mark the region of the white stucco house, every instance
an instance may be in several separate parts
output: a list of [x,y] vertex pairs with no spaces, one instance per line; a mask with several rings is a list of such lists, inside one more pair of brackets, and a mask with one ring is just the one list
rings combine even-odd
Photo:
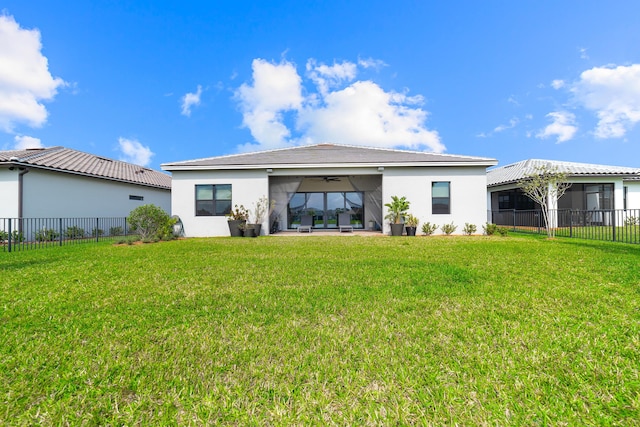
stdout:
[[[569,210],[595,212],[589,217],[592,222],[606,225],[615,219],[612,214],[604,211],[620,211],[619,219],[623,219],[631,216],[640,217],[640,168],[636,168],[536,159],[530,159],[488,170],[487,175],[487,209],[493,213],[494,222],[500,223],[500,212],[537,210],[537,205],[518,188],[518,181],[536,172],[540,167],[545,166],[566,174],[567,180],[571,185],[563,196],[559,200],[551,199],[548,206],[550,210],[562,212]],[[565,225],[561,216],[558,226]],[[565,216],[565,222],[573,217]]]
[[313,216],[312,228],[316,230],[338,229],[338,214],[349,213],[353,229],[373,229],[389,232],[389,227],[384,218],[387,213],[384,204],[390,202],[392,196],[405,196],[410,202],[410,212],[423,223],[427,221],[440,225],[453,222],[460,231],[466,222],[479,226],[486,222],[486,168],[497,163],[495,159],[487,158],[329,144],[318,144],[290,148],[166,163],[161,168],[172,173],[172,214],[179,216],[183,224],[185,236],[229,236],[229,231],[225,214],[236,205],[243,205],[250,210],[260,197],[267,197],[275,205],[271,217],[262,224],[263,233],[267,233],[277,220],[278,230],[296,230],[303,216]]
[[46,148],[0,151],[0,218],[46,218],[127,217],[132,209],[144,204],[155,204],[170,213],[171,203],[171,177],[167,174],[132,164],[62,147],[61,146]]

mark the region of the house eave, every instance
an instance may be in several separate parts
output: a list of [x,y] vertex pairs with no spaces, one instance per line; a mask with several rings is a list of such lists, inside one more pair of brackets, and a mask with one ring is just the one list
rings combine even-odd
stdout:
[[359,168],[364,169],[371,168],[375,168],[428,167],[488,167],[496,165],[498,161],[483,160],[481,161],[470,161],[418,162],[398,162],[390,163],[386,162],[364,163],[330,163],[300,164],[267,164],[245,165],[238,164],[234,165],[182,165],[162,164],[161,169],[167,171],[227,170],[255,170],[278,169],[322,169]]
[[110,177],[89,174],[81,172],[55,168],[41,165],[36,165],[24,162],[9,161],[0,163],[0,165],[8,169],[13,168],[25,168],[50,171],[53,172],[61,173],[98,179],[115,182],[125,183],[127,184],[162,190],[170,191],[171,187],[143,183]]

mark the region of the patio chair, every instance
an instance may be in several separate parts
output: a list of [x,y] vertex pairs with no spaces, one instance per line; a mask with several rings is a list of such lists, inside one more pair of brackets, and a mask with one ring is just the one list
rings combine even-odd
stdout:
[[353,227],[351,224],[351,215],[348,213],[340,213],[338,219],[339,231],[341,232],[345,231],[349,232],[353,232]]
[[313,218],[311,215],[304,215],[302,216],[301,217],[301,222],[297,229],[298,232],[302,232],[305,231],[310,233],[312,232]]

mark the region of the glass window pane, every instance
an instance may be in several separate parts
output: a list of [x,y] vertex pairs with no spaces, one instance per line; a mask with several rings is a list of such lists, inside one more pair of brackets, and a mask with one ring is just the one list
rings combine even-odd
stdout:
[[225,184],[221,185],[216,185],[216,200],[231,200],[232,198],[232,194],[231,185],[229,184]]
[[212,200],[213,198],[213,185],[196,185],[196,200]]
[[449,197],[449,182],[433,182],[432,185],[432,195],[434,198],[437,197]]
[[212,201],[196,201],[196,216],[213,216],[214,214],[214,202]]
[[216,215],[221,216],[221,215],[225,215],[231,212],[231,200],[227,200],[223,201],[216,201],[215,207],[216,211]]

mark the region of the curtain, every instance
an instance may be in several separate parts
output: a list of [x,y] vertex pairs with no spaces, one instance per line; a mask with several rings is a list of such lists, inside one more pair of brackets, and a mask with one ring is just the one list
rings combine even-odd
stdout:
[[273,211],[271,213],[269,222],[270,226],[277,220],[279,223],[279,230],[283,229],[283,224],[286,224],[286,217],[287,207],[290,201],[301,185],[303,178],[295,176],[275,176],[273,177],[269,177],[269,198],[272,203],[275,202]]
[[367,228],[368,221],[373,220],[375,223],[375,229],[382,228],[383,224],[382,207],[382,175],[358,175],[356,176],[348,176],[349,180],[356,191],[364,192],[365,218],[365,222],[364,227]]

